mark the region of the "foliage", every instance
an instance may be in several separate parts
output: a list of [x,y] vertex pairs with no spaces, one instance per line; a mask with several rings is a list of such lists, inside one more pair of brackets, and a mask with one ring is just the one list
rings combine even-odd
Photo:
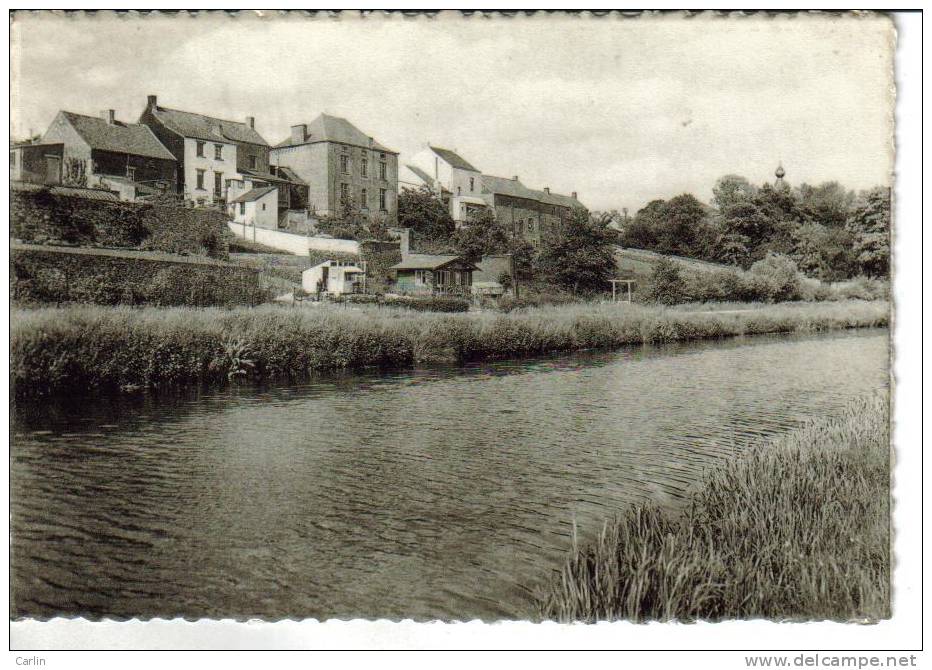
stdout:
[[855,270],[852,250],[853,236],[849,230],[839,227],[830,227],[816,223],[807,223],[801,225],[792,232],[794,249],[792,255],[799,268],[805,275],[829,281],[836,281],[851,277]]
[[890,190],[883,188],[877,188],[866,193],[847,219],[846,228],[853,237],[853,246],[854,262],[859,272],[871,277],[885,277],[889,275],[890,265]]
[[62,183],[69,186],[80,187],[86,187],[88,182],[87,175],[87,164],[85,160],[77,157],[66,157],[62,166]]
[[411,229],[419,241],[430,240],[449,240],[454,232],[455,225],[446,205],[433,193],[426,187],[421,187],[417,189],[404,188],[402,192],[398,197],[398,223],[400,227]]
[[492,254],[503,253],[509,249],[509,239],[503,227],[497,222],[491,209],[483,208],[471,213],[467,222],[453,233],[453,242],[457,253],[473,263],[479,262],[483,256]]
[[53,195],[47,188],[33,192],[11,192],[11,225],[13,236],[26,242],[63,242],[85,246],[100,246],[205,255],[220,259],[227,259],[229,242],[234,237],[227,227],[225,215],[215,209],[186,207],[176,199],[164,198],[154,203],[128,203],[91,200],[79,197]]
[[605,291],[615,271],[614,246],[614,237],[603,223],[594,220],[585,210],[577,209],[558,231],[550,231],[544,236],[537,266],[539,272],[547,277],[551,283],[575,294]]
[[795,300],[799,299],[801,295],[801,277],[793,260],[788,257],[777,254],[770,253],[763,259],[755,263],[750,269],[749,278],[752,284],[754,294],[760,299],[766,302],[777,302]]
[[824,620],[880,619],[890,617],[889,405],[881,394],[852,403],[840,416],[820,419],[775,441],[761,444],[715,470],[680,510],[648,504],[632,507],[613,520],[590,545],[578,546],[575,531],[572,551],[541,605],[541,617],[565,622],[627,619],[632,621],[722,619]]
[[678,264],[669,259],[663,258],[654,265],[648,282],[642,293],[641,298],[645,301],[668,305],[683,303],[688,301],[687,286],[685,281],[681,274]]
[[299,380],[316,371],[370,367],[401,368],[425,362],[464,362],[533,356],[595,348],[608,349],[634,344],[777,332],[808,332],[827,329],[883,326],[889,322],[889,305],[882,302],[851,301],[830,303],[777,305],[715,313],[635,305],[596,304],[530,307],[506,314],[490,312],[459,314],[411,313],[407,310],[361,305],[355,310],[325,304],[312,309],[267,305],[251,308],[220,309],[95,307],[91,306],[13,310],[10,342],[11,380],[16,397],[119,389],[126,385],[149,388],[194,384],[225,383],[231,362],[224,343],[237,341],[255,364],[251,375],[258,380]]

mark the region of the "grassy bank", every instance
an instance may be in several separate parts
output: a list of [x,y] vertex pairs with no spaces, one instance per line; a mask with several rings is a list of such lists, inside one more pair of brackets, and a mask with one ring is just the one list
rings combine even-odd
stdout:
[[148,388],[222,382],[231,377],[298,381],[312,372],[370,367],[401,368],[421,363],[470,361],[525,357],[590,349],[610,349],[625,345],[780,332],[799,332],[887,325],[888,303],[852,301],[840,303],[770,305],[752,310],[712,313],[633,305],[571,305],[520,310],[507,314],[434,314],[373,307],[300,309],[276,306],[237,309],[131,308],[80,307],[13,310],[11,321],[11,377],[17,397],[124,388]]
[[644,506],[634,507],[607,525],[595,543],[573,550],[540,607],[543,618],[566,621],[627,620],[707,620],[761,618],[781,620],[876,619],[890,617],[889,484],[889,413],[886,395],[878,395],[854,403],[839,417],[821,419],[770,444],[764,445],[712,472],[681,513]]

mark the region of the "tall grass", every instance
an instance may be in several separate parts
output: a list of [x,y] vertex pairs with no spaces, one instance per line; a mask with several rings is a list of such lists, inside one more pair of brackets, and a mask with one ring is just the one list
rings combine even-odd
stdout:
[[879,394],[853,403],[841,416],[819,420],[770,444],[762,446],[712,472],[681,513],[640,505],[611,521],[591,546],[575,546],[540,607],[543,618],[565,621],[628,620],[707,620],[762,618],[781,620],[874,620],[890,616],[889,414],[887,396]]
[[[508,313],[435,314],[366,306],[352,310],[337,306],[303,310],[271,305],[254,308],[217,309],[72,307],[13,310],[11,321],[11,377],[17,397],[92,391],[100,389],[138,388],[223,382],[231,375],[266,380],[298,380],[315,371],[370,368],[402,368],[421,363],[472,361],[535,356],[588,349],[610,349],[625,345],[779,332],[807,332],[828,329],[883,326],[889,321],[887,303],[851,301],[843,303],[769,305],[759,309],[726,313],[694,312],[634,305],[569,305],[526,309]],[[253,365],[245,376],[234,369],[240,360],[250,360]]]

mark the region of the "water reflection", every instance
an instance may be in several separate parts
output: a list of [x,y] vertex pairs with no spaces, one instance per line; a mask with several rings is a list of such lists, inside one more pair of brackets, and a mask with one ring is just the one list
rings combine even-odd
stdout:
[[365,376],[346,375],[292,387],[242,388],[161,398],[142,397],[19,406],[14,416],[13,477],[13,615],[45,617],[60,613],[95,617],[170,616],[524,618],[533,614],[533,591],[563,557],[574,516],[586,535],[622,506],[650,499],[674,505],[704,469],[760,437],[793,428],[810,416],[840,408],[851,396],[887,384],[887,332],[865,331],[818,336],[758,338],[632,349],[621,352]]

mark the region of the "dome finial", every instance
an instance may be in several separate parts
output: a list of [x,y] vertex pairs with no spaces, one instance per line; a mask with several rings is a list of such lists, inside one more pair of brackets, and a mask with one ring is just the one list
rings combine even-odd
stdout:
[[776,175],[777,179],[781,179],[785,176],[785,171],[782,165],[782,161],[780,161],[777,168],[775,172],[775,177]]

